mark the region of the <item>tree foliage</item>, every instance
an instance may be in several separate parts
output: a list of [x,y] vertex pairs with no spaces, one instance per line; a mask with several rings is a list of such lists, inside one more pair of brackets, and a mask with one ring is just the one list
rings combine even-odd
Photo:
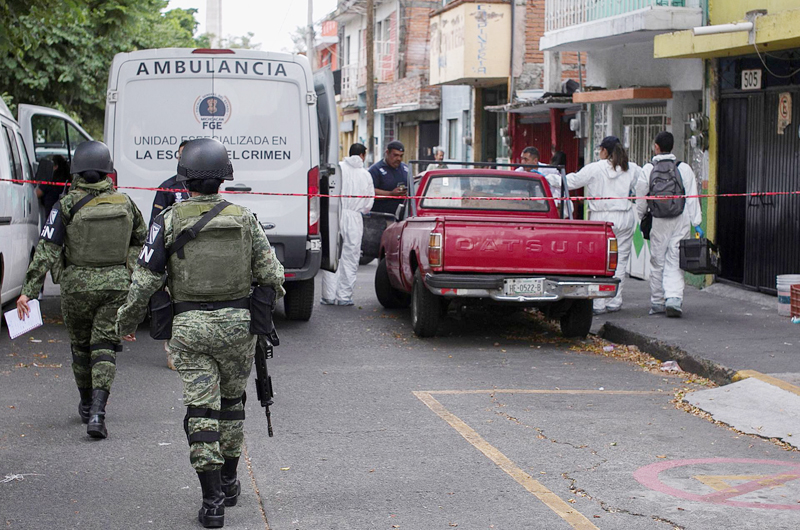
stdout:
[[0,0],[0,92],[7,101],[54,107],[71,114],[95,137],[101,138],[109,70],[114,54],[142,49],[169,47],[208,47],[208,36],[195,37],[196,28],[195,9],[173,9],[164,13],[168,0],[63,0],[56,2],[45,0]]

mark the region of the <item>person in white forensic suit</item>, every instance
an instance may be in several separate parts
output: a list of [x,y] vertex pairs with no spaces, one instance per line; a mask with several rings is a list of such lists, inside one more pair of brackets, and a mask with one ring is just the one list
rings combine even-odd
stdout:
[[[689,238],[692,225],[702,238],[703,233],[700,227],[702,220],[701,206],[698,197],[687,197],[681,214],[674,217],[653,217],[650,235],[651,268],[649,278],[651,297],[650,315],[666,313],[670,317],[682,317],[682,301],[685,287],[684,272],[680,269],[679,256],[680,241]],[[676,164],[683,186],[685,196],[697,196],[697,185],[694,172],[688,163],[677,162],[675,155],[671,153],[674,146],[674,136],[670,133],[665,131],[658,134],[654,141],[655,156],[652,163],[646,164],[643,168],[644,181],[649,190],[650,177],[654,168],[660,161],[669,160]],[[637,211],[641,219],[647,211],[648,205],[646,200],[637,200]]]
[[618,262],[614,277],[621,280],[615,298],[598,298],[593,301],[594,314],[619,311],[622,306],[623,283],[627,272],[633,237],[637,221],[633,202],[627,198],[646,193],[646,187],[640,167],[628,161],[627,154],[618,137],[610,136],[603,139],[600,145],[600,160],[584,166],[580,171],[566,175],[567,186],[570,190],[586,187],[585,193],[587,197],[615,197],[614,199],[588,200],[589,220],[612,222],[618,246]]
[[339,163],[342,170],[342,183],[341,196],[359,196],[351,198],[342,197],[341,204],[340,233],[342,237],[342,249],[337,272],[322,271],[322,291],[321,305],[354,306],[352,296],[358,270],[364,226],[362,214],[369,213],[373,205],[375,192],[372,177],[364,166],[367,150],[363,144],[356,143],[349,148],[349,156]]

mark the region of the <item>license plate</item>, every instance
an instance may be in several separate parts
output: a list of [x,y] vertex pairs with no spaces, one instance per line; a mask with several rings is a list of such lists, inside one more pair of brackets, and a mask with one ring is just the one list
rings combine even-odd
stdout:
[[544,293],[544,278],[513,278],[513,279],[504,279],[504,294],[512,296],[514,295],[521,296],[542,296]]

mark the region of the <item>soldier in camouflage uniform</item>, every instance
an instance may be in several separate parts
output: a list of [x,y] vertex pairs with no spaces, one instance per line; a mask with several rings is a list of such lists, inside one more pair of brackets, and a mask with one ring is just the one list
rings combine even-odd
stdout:
[[87,423],[87,433],[94,438],[106,438],[105,407],[115,375],[116,352],[121,351],[120,339],[115,330],[116,311],[125,301],[130,283],[130,273],[147,232],[141,213],[128,196],[114,190],[112,180],[106,176],[114,171],[108,148],[99,141],[83,142],[77,147],[72,160],[71,173],[76,175],[69,193],[53,206],[45,225],[33,259],[28,269],[21,295],[16,304],[21,317],[29,313],[28,301],[40,294],[47,271],[56,264],[65,266],[60,278],[62,314],[70,337],[73,358],[72,369],[80,393],[79,414],[83,423]]
[[243,445],[244,393],[253,362],[257,337],[250,333],[249,294],[252,280],[275,289],[279,299],[283,294],[284,271],[255,216],[245,208],[227,202],[217,193],[222,180],[233,180],[233,169],[224,146],[214,139],[197,139],[186,144],[178,165],[178,182],[185,182],[192,198],[165,209],[154,221],[133,273],[131,290],[117,317],[118,332],[127,340],[134,340],[133,333],[145,316],[148,300],[163,284],[164,274],[173,300],[174,318],[169,346],[184,386],[184,402],[187,408],[184,424],[190,447],[190,462],[198,474],[203,493],[203,504],[199,512],[199,521],[206,527],[221,527],[224,523],[224,507],[236,504],[241,489],[236,472]]

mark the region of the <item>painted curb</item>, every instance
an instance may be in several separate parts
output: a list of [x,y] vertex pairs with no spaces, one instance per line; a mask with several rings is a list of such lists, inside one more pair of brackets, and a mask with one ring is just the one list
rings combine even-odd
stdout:
[[606,321],[597,333],[599,337],[618,344],[635,345],[642,351],[661,361],[675,360],[683,370],[709,379],[720,385],[725,385],[733,382],[736,371],[710,360],[695,356],[679,347],[651,337],[621,327]]

